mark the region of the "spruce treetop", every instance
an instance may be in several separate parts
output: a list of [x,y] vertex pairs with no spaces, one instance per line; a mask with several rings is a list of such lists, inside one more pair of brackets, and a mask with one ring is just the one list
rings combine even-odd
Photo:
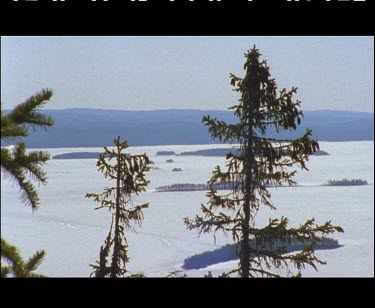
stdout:
[[[266,61],[261,61],[259,51],[255,46],[245,54],[245,76],[242,78],[230,73],[230,83],[240,95],[239,104],[229,107],[238,119],[238,123],[230,124],[208,115],[203,117],[202,122],[207,126],[212,137],[231,144],[238,144],[236,154],[228,153],[225,171],[220,166],[216,166],[208,183],[211,187],[207,195],[209,200],[207,205],[201,204],[202,216],[198,215],[193,219],[184,218],[187,229],[197,229],[199,233],[215,232],[220,231],[231,234],[234,242],[238,243],[240,263],[238,267],[227,274],[239,273],[242,277],[253,277],[257,276],[276,277],[281,269],[286,269],[287,275],[291,274],[289,267],[294,265],[299,271],[308,264],[316,269],[316,264],[324,264],[316,256],[312,244],[306,244],[302,252],[286,255],[285,243],[296,241],[303,243],[308,240],[319,241],[319,236],[337,232],[344,232],[340,226],[332,226],[330,222],[320,225],[315,224],[314,218],[295,228],[288,228],[288,218],[270,219],[268,226],[258,227],[256,221],[256,215],[263,206],[275,209],[268,186],[293,185],[296,171],[291,168],[296,166],[308,171],[306,164],[310,155],[320,148],[318,142],[311,138],[312,133],[309,129],[300,138],[294,139],[269,138],[267,133],[271,128],[279,132],[285,130],[296,130],[303,116],[300,106],[301,102],[292,98],[298,91],[294,86],[290,91],[283,89],[277,93],[277,85],[274,79],[270,79],[270,70]],[[218,184],[225,184],[231,187],[227,194],[219,194],[215,188]],[[255,239],[255,248],[248,242]],[[276,269],[276,274],[272,269]]]

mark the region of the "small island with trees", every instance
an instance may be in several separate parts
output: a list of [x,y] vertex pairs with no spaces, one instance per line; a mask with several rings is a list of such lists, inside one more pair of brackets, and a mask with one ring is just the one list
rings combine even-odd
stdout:
[[158,156],[164,156],[175,155],[177,154],[173,151],[159,151],[155,154]]
[[[191,256],[185,259],[182,266],[182,270],[194,270],[204,268],[208,266],[223,262],[226,262],[239,259],[239,251],[236,244],[228,244],[212,251],[206,251],[202,253]],[[311,239],[305,242],[305,243],[295,240],[289,243],[284,243],[280,241],[276,241],[272,247],[267,248],[272,251],[282,250],[284,254],[303,250],[304,246],[309,244],[314,246],[314,250],[321,250],[336,249],[342,247],[336,239],[325,237],[320,237],[314,244]],[[252,255],[255,256],[258,249],[256,247],[256,240],[254,239],[249,242],[252,251]]]
[[[182,183],[179,183],[175,184],[157,187],[156,190],[158,192],[169,192],[173,191],[173,192],[194,191],[206,191],[210,190],[210,185],[208,184],[202,184]],[[227,183],[218,183],[213,185],[214,190],[228,190],[233,188],[233,184]],[[183,171],[181,170],[174,170],[174,169],[171,171]]]
[[181,152],[180,156],[207,156],[224,157],[229,153],[237,154],[237,149],[219,148],[216,148],[212,149],[206,149],[194,151],[191,151]]
[[[235,155],[238,155],[239,153],[238,149],[234,148],[235,149],[221,148],[216,148],[212,149],[206,149],[194,151],[191,151],[181,152],[180,156],[207,156],[224,157],[231,153]],[[321,156],[328,155],[330,154],[326,152],[321,150],[317,150],[311,155]],[[283,155],[287,155],[287,153],[283,153]]]
[[97,152],[73,152],[69,153],[66,153],[55,155],[51,158],[54,159],[98,159],[101,153]]
[[368,185],[368,183],[366,180],[358,179],[354,179],[350,180],[345,178],[341,180],[330,180],[322,185],[323,186],[353,186]]

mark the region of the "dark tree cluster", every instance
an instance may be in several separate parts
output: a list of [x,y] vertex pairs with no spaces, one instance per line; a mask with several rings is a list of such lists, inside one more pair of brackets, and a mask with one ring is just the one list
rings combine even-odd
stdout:
[[[156,188],[156,191],[164,192],[171,191],[190,191],[209,190],[211,185],[207,184],[202,184],[182,183],[178,183],[176,184],[161,186]],[[234,184],[228,183],[219,183],[214,185],[215,190],[228,190],[232,188]]]
[[326,183],[322,185],[327,186],[355,186],[364,185],[368,185],[368,183],[366,180],[358,179],[352,179],[350,180],[345,178],[341,180],[330,180]]

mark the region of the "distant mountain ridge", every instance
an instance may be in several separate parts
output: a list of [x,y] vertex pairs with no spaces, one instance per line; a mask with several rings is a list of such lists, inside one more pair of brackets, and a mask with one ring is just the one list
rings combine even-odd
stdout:
[[[29,137],[24,140],[29,148],[86,147],[99,147],[111,145],[115,137],[120,136],[126,139],[131,146],[152,145],[168,145],[207,144],[216,144],[221,143],[211,138],[206,127],[201,122],[203,116],[208,114],[230,123],[235,123],[236,119],[232,111],[216,110],[182,110],[178,109],[145,111],[135,111],[77,108],[60,110],[46,109],[41,112],[53,116],[56,125],[46,131],[40,130],[31,133]],[[355,141],[374,140],[374,113],[330,110],[318,110],[316,111],[305,111],[301,124],[297,130],[292,132],[283,132],[277,135],[281,138],[294,138],[302,135],[308,128],[312,129],[314,138],[320,141]],[[270,130],[269,137],[275,137],[275,132]],[[8,144],[2,141],[1,146]],[[10,110],[5,110],[6,114]]]

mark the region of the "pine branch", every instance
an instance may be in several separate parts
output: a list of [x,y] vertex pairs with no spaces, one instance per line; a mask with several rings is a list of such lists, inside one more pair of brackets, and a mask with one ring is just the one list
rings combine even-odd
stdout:
[[16,106],[9,115],[9,117],[12,121],[14,123],[18,125],[29,125],[34,128],[39,127],[46,128],[54,125],[53,117],[47,116],[37,112],[41,108],[50,100],[53,94],[53,91],[49,89],[45,89],[32,96],[24,102]]
[[18,248],[8,243],[2,238],[1,239],[1,259],[3,259],[8,263],[10,264],[13,270],[15,269],[13,268],[19,268],[23,266],[23,261]]
[[46,255],[46,252],[43,250],[39,251],[38,251],[31,257],[29,259],[24,265],[26,273],[27,272],[32,272],[36,270],[38,266],[40,266]]
[[8,266],[1,266],[1,277],[46,277],[40,274],[32,273],[40,264],[45,254],[45,251],[39,251],[25,263],[20,253],[19,249],[15,246],[11,245],[1,238],[1,258],[3,263],[3,260],[10,265]]
[[21,142],[13,149],[12,153],[6,148],[1,148],[1,169],[7,179],[9,178],[16,183],[20,190],[22,202],[26,205],[31,207],[34,211],[38,209],[39,199],[36,189],[31,182],[26,179],[26,172],[28,172],[32,179],[45,185],[47,180],[46,175],[39,165],[44,164],[49,158],[49,154],[41,151],[36,152],[26,153],[26,148],[25,144]]
[[4,115],[2,109],[1,111],[1,139],[6,141],[8,142],[12,142],[22,137],[26,137],[28,135],[27,130],[25,127],[14,124],[9,116]]
[[1,272],[0,277],[2,278],[6,278],[10,276],[12,270],[10,266],[5,266],[1,265]]

